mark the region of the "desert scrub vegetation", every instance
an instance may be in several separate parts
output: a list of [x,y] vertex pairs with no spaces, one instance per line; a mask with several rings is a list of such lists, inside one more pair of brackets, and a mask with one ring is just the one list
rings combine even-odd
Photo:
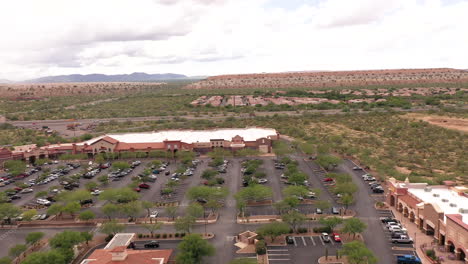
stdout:
[[5,124],[0,124],[0,146],[9,145],[15,146],[29,144],[37,144],[38,146],[42,146],[48,144],[63,143],[68,141],[58,135],[59,134],[54,133],[50,135],[46,135],[43,131],[19,128],[15,127],[7,123],[3,123]]
[[276,115],[240,119],[229,117],[219,121],[203,119],[193,120],[182,118],[177,118],[170,120],[119,123],[115,122],[101,124],[96,128],[100,133],[176,129],[196,129],[257,126],[276,128],[281,134],[291,136],[301,142],[300,147],[306,149],[310,154],[335,153],[345,156],[353,156],[382,176],[386,177],[391,176],[402,180],[408,177],[413,181],[421,181],[436,185],[447,179],[468,182],[466,175],[468,168],[468,154],[466,150],[468,139],[468,134],[432,125],[423,121],[418,121],[407,119],[396,113],[375,113],[366,114],[322,115],[309,114],[298,116]]

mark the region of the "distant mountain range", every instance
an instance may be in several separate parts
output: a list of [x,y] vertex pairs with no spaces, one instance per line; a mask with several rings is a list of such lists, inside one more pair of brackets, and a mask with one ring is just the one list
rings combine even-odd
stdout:
[[168,73],[160,74],[149,74],[140,72],[136,72],[131,74],[107,75],[103,74],[90,74],[86,75],[76,74],[69,75],[49,76],[24,81],[22,82],[29,83],[56,83],[79,82],[143,82],[154,81],[173,80],[196,79],[202,79],[205,77],[189,77],[185,75],[179,74]]
[[5,79],[0,79],[0,84],[3,84],[12,83],[12,81]]

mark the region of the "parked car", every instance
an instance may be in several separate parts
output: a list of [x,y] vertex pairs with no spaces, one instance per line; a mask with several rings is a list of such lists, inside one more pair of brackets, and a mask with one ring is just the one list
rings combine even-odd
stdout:
[[313,199],[314,198],[316,198],[316,194],[313,192],[308,192],[307,196],[306,194],[307,198]]
[[384,189],[383,188],[379,186],[380,187],[377,187],[372,190],[374,194],[375,193],[384,193]]
[[316,214],[322,214],[323,213],[321,209],[320,208],[316,208]]
[[203,204],[207,203],[207,200],[202,198],[198,198],[196,201],[199,203]]
[[380,217],[380,219],[382,223],[395,222],[399,223],[399,221],[391,217]]
[[413,243],[412,237],[411,239],[410,237],[406,235],[402,235],[398,238],[392,238],[392,243],[401,244],[409,244]]
[[38,204],[48,206],[52,203],[51,202],[45,199],[39,198],[36,200],[37,205]]
[[158,248],[159,246],[159,242],[157,241],[151,241],[144,244],[145,249],[146,248]]
[[396,231],[403,231],[407,232],[407,229],[399,226],[390,226],[389,229],[389,231],[393,232]]
[[352,168],[354,169],[352,170],[362,170],[362,168],[358,166],[356,166]]
[[401,256],[397,256],[397,264],[420,264],[422,263],[420,259],[416,256],[412,255],[405,255]]
[[149,216],[151,218],[156,218],[158,216],[159,212],[157,211],[152,211]]
[[335,242],[341,242],[341,238],[339,234],[337,233],[332,233],[332,237]]
[[335,180],[332,178],[326,178],[322,181],[327,182],[332,182]]
[[13,200],[21,199],[21,196],[15,194],[15,195],[10,196],[10,199]]
[[145,183],[142,183],[137,186],[140,188],[147,189],[151,188],[149,187],[151,186]]
[[331,241],[329,236],[328,233],[323,233],[322,232],[321,237],[323,241],[323,242],[327,243],[331,243],[329,242]]
[[133,189],[133,190],[137,192],[141,192],[141,189],[137,187]]
[[21,193],[29,193],[33,192],[33,189],[29,188],[28,188],[21,190],[20,194]]
[[286,238],[285,239],[287,244],[295,244],[294,241],[294,239],[290,236],[286,236]]
[[340,213],[338,208],[334,207],[333,206],[331,210],[332,214],[339,214]]
[[45,220],[49,217],[48,214],[41,214],[39,218],[39,220]]
[[80,201],[80,205],[83,206],[88,204],[92,204],[93,202],[93,200],[91,199],[88,199]]
[[268,182],[268,180],[266,179],[258,179],[258,183],[260,184],[264,184]]
[[100,195],[103,191],[96,189],[97,190],[93,190],[91,193],[91,194],[96,196]]

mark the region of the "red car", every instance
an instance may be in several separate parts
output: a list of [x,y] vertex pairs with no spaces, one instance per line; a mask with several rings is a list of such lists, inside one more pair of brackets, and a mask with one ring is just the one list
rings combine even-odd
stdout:
[[322,181],[327,182],[332,182],[335,180],[332,178],[326,178]]
[[151,186],[145,183],[142,183],[137,186],[140,188],[149,189],[150,187]]
[[14,190],[16,190],[18,192],[22,190],[23,190],[23,189],[19,187],[15,187]]
[[332,237],[335,242],[341,242],[341,239],[339,234],[337,233],[332,233]]
[[137,187],[138,188],[134,188],[134,191],[139,192],[141,191],[141,189]]

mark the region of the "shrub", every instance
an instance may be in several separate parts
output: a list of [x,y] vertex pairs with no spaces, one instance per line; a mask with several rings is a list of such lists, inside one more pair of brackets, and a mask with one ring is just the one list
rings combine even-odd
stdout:
[[161,235],[160,234],[156,234],[155,237],[156,238],[160,238]]
[[169,234],[168,237],[171,238],[172,238],[172,234]]
[[263,255],[266,254],[266,244],[264,240],[259,240],[255,245],[255,249],[257,254],[259,255]]
[[428,249],[430,250],[426,250],[426,252],[425,252],[428,257],[434,260],[436,259],[436,254],[434,250],[432,249]]
[[332,232],[331,228],[327,227],[323,226],[325,227],[317,227],[313,228],[313,231],[316,233],[332,233]]
[[140,238],[144,237],[143,236],[143,234],[139,233],[138,233],[137,237]]
[[185,233],[181,233],[180,236],[181,237],[185,237],[186,234]]
[[175,233],[175,236],[176,238],[179,237],[179,233]]
[[111,239],[115,236],[113,234],[109,234],[105,239],[105,242],[109,242],[111,240],[113,240]]
[[162,238],[167,238],[167,234],[164,233],[162,236]]
[[298,233],[307,233],[308,231],[308,229],[304,227],[299,227],[297,230]]

